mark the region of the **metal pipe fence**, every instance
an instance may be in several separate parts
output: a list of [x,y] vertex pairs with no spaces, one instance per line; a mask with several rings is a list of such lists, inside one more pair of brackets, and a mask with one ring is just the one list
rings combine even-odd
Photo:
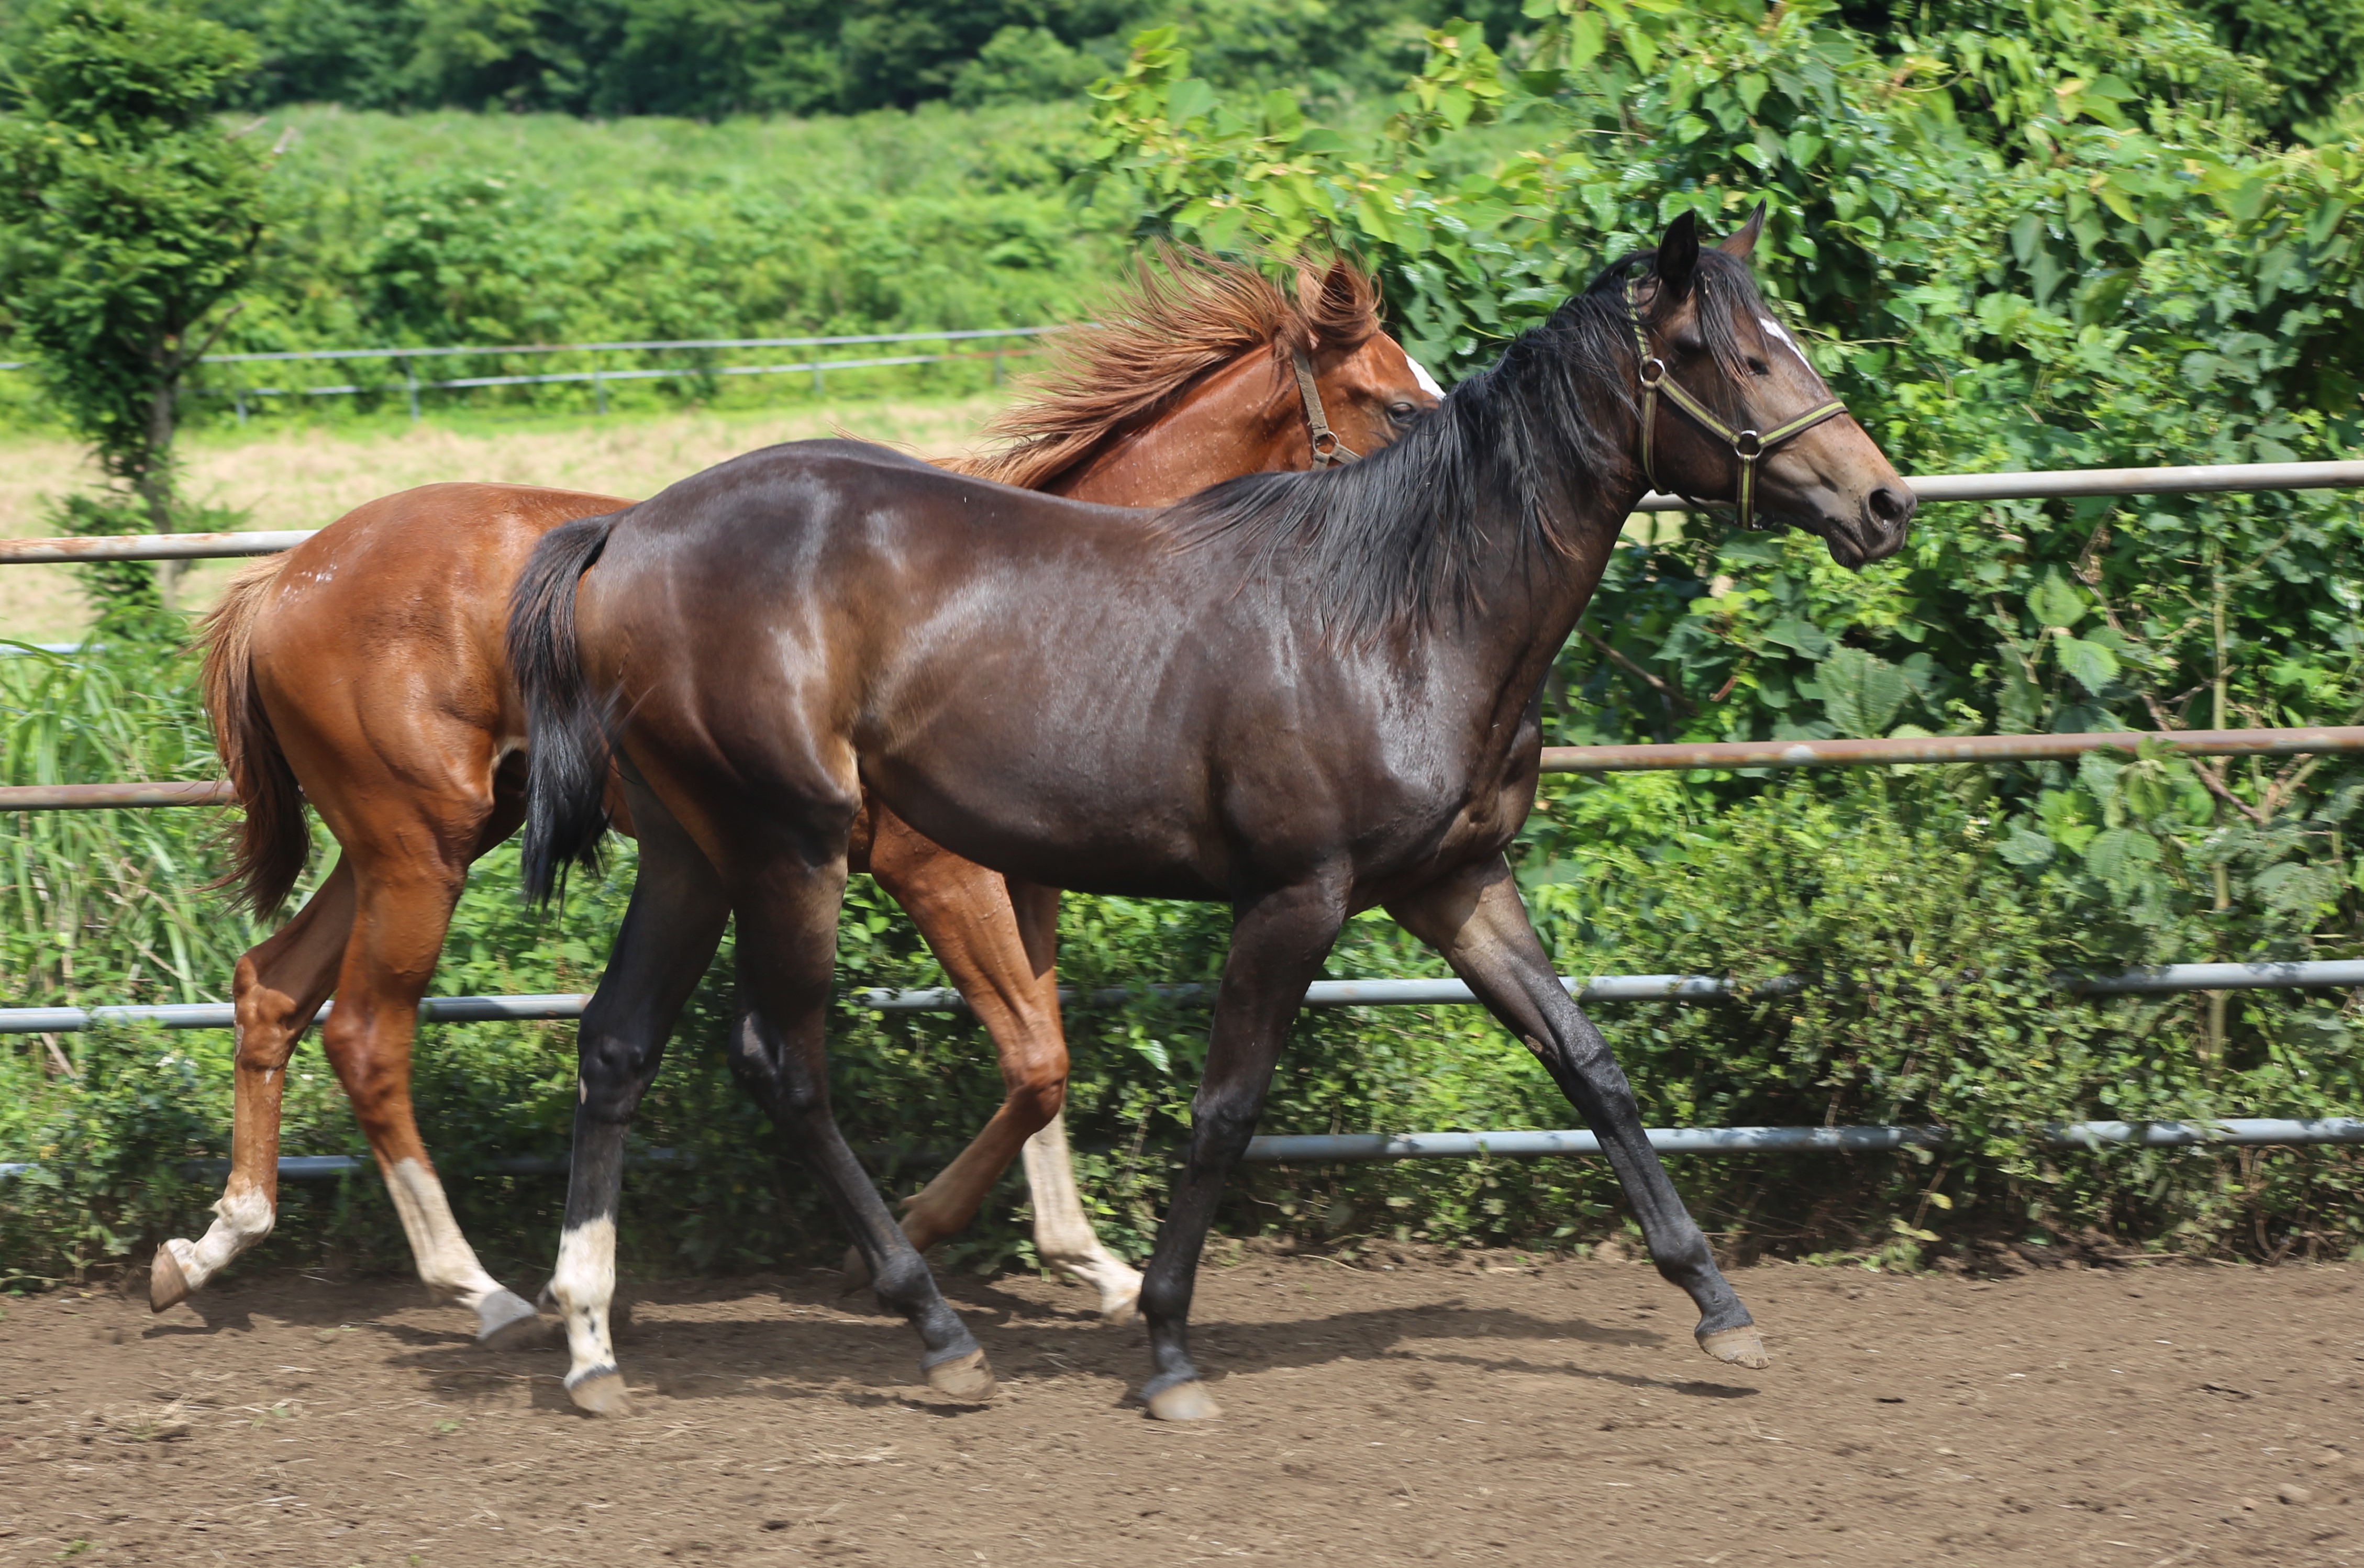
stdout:
[[[1437,1158],[1487,1159],[1599,1155],[1598,1135],[1584,1129],[1342,1135],[1267,1135],[1252,1138],[1242,1159],[1252,1163],[1322,1164]],[[2036,1134],[2047,1147],[2090,1150],[2111,1146],[2176,1149],[2364,1144],[2364,1118],[2231,1118],[2202,1122],[2094,1121],[2050,1124]],[[1774,1153],[1858,1155],[1948,1148],[1957,1140],[1942,1127],[1852,1125],[1801,1127],[1666,1128],[1645,1129],[1651,1145],[1661,1155],[1743,1156]],[[327,1179],[365,1173],[374,1165],[368,1158],[342,1155],[281,1156],[277,1173],[282,1179]],[[495,1159],[488,1167],[500,1175],[564,1174],[568,1162],[549,1156]],[[628,1163],[688,1168],[696,1158],[669,1150],[639,1151]],[[189,1174],[226,1175],[229,1161],[192,1161]],[[0,1180],[31,1170],[32,1162],[0,1162]]]
[[[2080,996],[2168,994],[2206,990],[2347,988],[2364,986],[2364,959],[2159,965],[2094,977],[2062,973],[2046,977],[2045,984]],[[1766,998],[1799,993],[1810,983],[1795,974],[1751,984],[1707,975],[1561,976],[1562,986],[1579,1003],[1654,1002],[1695,1004]],[[0,1008],[0,1034],[72,1032],[107,1025],[145,1023],[169,1029],[229,1029],[236,1024],[232,1004],[217,1002],[115,1006]],[[1310,985],[1301,1004],[1308,1007],[1475,1005],[1478,1000],[1464,982],[1449,978],[1322,980]],[[563,1020],[580,1018],[590,998],[587,993],[428,998],[419,1005],[421,1023]],[[1143,998],[1187,1006],[1211,1006],[1217,990],[1212,984],[1185,984],[1059,991],[1063,1004],[1109,1006]],[[872,989],[849,994],[851,1004],[878,1013],[958,1013],[968,1009],[956,989],[945,987],[894,991]],[[316,1023],[330,1016],[333,1002],[315,1015]]]
[[[777,364],[606,367],[601,355],[794,347],[822,348],[921,342],[962,342],[1030,339],[1066,329],[1053,326],[798,337],[613,341],[580,344],[485,345],[296,350],[206,355],[201,365],[390,361],[402,369],[403,380],[373,385],[357,383],[300,387],[257,386],[240,382],[227,386],[192,385],[190,395],[230,398],[240,424],[246,421],[249,399],[404,393],[413,421],[422,418],[419,393],[502,386],[586,383],[594,385],[600,415],[607,413],[606,388],[609,383],[717,376],[810,373],[815,393],[824,392],[826,373],[839,370],[927,364],[975,359],[990,360],[997,385],[1001,381],[1004,359],[1034,353],[1031,349],[810,360]],[[582,371],[418,379],[416,367],[420,361],[453,357],[500,358],[558,354],[586,354],[592,364]],[[0,362],[0,370],[28,370],[26,362]]]
[[[2337,462],[1922,476],[1907,481],[1923,501],[2035,499],[2096,495],[2165,495],[2321,488],[2364,488],[2364,462]],[[67,562],[108,560],[177,560],[249,556],[293,548],[310,536],[310,529],[270,532],[144,535],[0,540],[0,564]],[[1655,493],[1640,502],[1638,510],[1659,512],[1689,509],[1681,498]],[[386,354],[430,350],[383,350]]]

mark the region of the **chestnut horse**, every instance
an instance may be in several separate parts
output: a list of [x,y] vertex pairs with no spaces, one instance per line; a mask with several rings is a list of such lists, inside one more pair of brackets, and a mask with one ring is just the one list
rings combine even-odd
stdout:
[[1701,1348],[1727,1363],[1767,1365],[1761,1338],[1660,1164],[1610,1049],[1556,977],[1503,853],[1531,807],[1538,777],[1542,682],[1585,606],[1632,507],[1656,484],[1800,524],[1853,567],[1901,548],[1913,495],[1770,317],[1745,265],[1762,212],[1720,250],[1702,250],[1689,214],[1650,251],[1620,261],[1385,450],[1337,470],[1236,479],[1160,513],[1125,512],[991,485],[850,440],[776,447],[719,465],[619,514],[572,523],[544,537],[516,591],[509,641],[531,735],[525,872],[530,894],[546,895],[558,864],[596,846],[614,758],[642,841],[639,886],[580,1035],[584,1100],[554,1291],[569,1334],[574,1401],[598,1411],[622,1396],[607,1326],[623,1118],[727,908],[740,923],[733,1065],[848,1218],[880,1296],[919,1329],[928,1381],[958,1398],[992,1391],[984,1354],[890,1218],[830,1114],[823,1036],[851,826],[867,796],[936,841],[1017,878],[1109,895],[1226,901],[1235,916],[1190,1142],[1139,1299],[1152,1339],[1151,1415],[1185,1419],[1216,1413],[1187,1351],[1193,1275],[1224,1179],[1254,1130],[1287,1029],[1347,917],[1379,906],[1439,951],[1505,1027],[1539,1057],[1600,1140],[1663,1274],[1691,1295]]
[[[535,541],[557,525],[630,505],[617,498],[500,484],[435,484],[372,502],[237,581],[207,626],[206,693],[219,746],[246,813],[240,871],[257,906],[275,907],[298,880],[308,847],[301,801],[313,803],[344,853],[300,914],[240,961],[233,984],[238,1032],[233,1169],[205,1238],[166,1241],[151,1265],[151,1305],[159,1311],[184,1298],[273,1228],[283,1073],[299,1034],[333,991],[323,1042],[385,1177],[424,1281],[475,1310],[480,1339],[518,1343],[535,1334],[535,1310],[485,1273],[456,1225],[413,1118],[407,1076],[416,1017],[470,863],[514,831],[522,811],[524,723],[501,645],[507,595]],[[968,465],[1002,481],[1115,504],[1158,504],[1231,475],[1333,461],[1333,447],[1376,450],[1435,399],[1433,385],[1379,328],[1369,281],[1344,264],[1299,275],[1295,299],[1244,265],[1171,254],[1163,278],[1147,267],[1101,311],[1103,325],[1063,335],[1037,395],[996,421],[1016,444]],[[960,1230],[1022,1146],[1032,1187],[1040,1255],[1097,1288],[1104,1317],[1128,1317],[1140,1276],[1100,1245],[1076,1199],[1059,1116],[1067,1068],[1054,973],[1056,892],[1016,884],[935,848],[885,809],[864,814],[854,855],[904,906],[996,1042],[1006,1083],[1006,1104],[965,1151],[909,1204],[903,1229],[921,1248]]]

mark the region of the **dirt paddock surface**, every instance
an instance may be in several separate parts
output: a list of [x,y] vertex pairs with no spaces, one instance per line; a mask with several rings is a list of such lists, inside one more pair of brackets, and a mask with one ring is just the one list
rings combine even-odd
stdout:
[[992,1406],[945,1407],[919,1383],[915,1338],[821,1273],[644,1286],[619,1347],[638,1410],[607,1422],[574,1415],[561,1388],[562,1350],[485,1353],[414,1284],[236,1276],[162,1318],[109,1292],[8,1301],[0,1328],[0,1563],[425,1565],[641,1562],[1156,1565],[1241,1559],[1291,1562],[1848,1563],[2344,1563],[2364,1556],[2364,1325],[2355,1270],[2334,1266],[2051,1268],[1986,1281],[1764,1263],[1735,1274],[1777,1357],[1763,1374],[1720,1369],[1693,1349],[1685,1301],[1645,1266],[1620,1262],[1404,1263],[1391,1269],[1254,1254],[1202,1273],[1196,1346],[1225,1415],[1188,1427],[1147,1421],[1129,1392],[1145,1373],[1143,1330],[1093,1322],[1082,1291],[1030,1278],[948,1282],[1002,1380]]

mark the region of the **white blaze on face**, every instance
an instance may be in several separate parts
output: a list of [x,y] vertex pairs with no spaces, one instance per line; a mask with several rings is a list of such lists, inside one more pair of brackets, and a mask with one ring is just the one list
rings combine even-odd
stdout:
[[1811,371],[1812,367],[1800,347],[1779,323],[1768,316],[1760,316],[1758,319],[1761,329],[1767,338],[1788,347]]
[[1423,366],[1407,353],[1405,358],[1411,370],[1417,384],[1422,390],[1441,400],[1444,395],[1444,391]]

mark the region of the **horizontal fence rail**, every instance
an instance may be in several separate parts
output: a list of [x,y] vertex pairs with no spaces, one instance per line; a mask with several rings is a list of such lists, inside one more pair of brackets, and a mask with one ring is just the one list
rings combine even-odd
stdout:
[[1541,772],[1568,773],[1712,769],[1753,769],[2064,761],[2099,751],[2132,751],[2147,742],[2181,756],[2285,756],[2307,754],[2364,753],[2364,726],[2282,729],[2091,732],[2077,733],[1544,747]]
[[[2178,755],[2246,755],[2364,754],[2364,727],[2325,727],[2313,728],[2163,732],[2132,731],[2093,733],[1748,742],[1719,742],[1543,748],[1541,772],[1577,774],[1647,771],[1730,770],[2061,761],[2097,751],[2132,751],[2148,742]],[[228,783],[192,781],[156,784],[123,783],[0,786],[0,812],[232,805],[237,797]]]
[[[2346,988],[2364,985],[2364,959],[2161,965],[2102,976],[2052,975],[2049,984],[2080,995],[2163,994],[2205,990]],[[1751,985],[1703,975],[1562,976],[1561,984],[1579,1002],[1710,1002],[1793,995],[1807,986],[1802,977],[1784,976]],[[0,1033],[71,1032],[105,1025],[146,1023],[170,1029],[228,1029],[235,1024],[233,1005],[216,1002],[83,1008],[72,1006],[0,1008]],[[1302,1002],[1308,1007],[1474,1005],[1478,998],[1458,979],[1323,980],[1310,985]],[[579,1018],[590,998],[587,993],[429,998],[419,1005],[423,1023],[560,1020]],[[947,987],[899,991],[864,990],[849,994],[853,1005],[881,1013],[953,1013],[967,1009],[957,991]],[[1081,991],[1061,988],[1062,1002],[1110,1006],[1144,997],[1191,1005],[1211,1005],[1216,987],[1207,984],[1169,984]],[[334,1006],[325,1004],[314,1021],[325,1020]]]
[[[2035,499],[2090,495],[2164,495],[2321,488],[2364,488],[2364,462],[2341,462],[1935,475],[1907,480],[1922,501]],[[0,540],[0,564],[109,560],[177,560],[271,553],[300,543],[309,531],[295,531]],[[1690,509],[1681,498],[1655,493],[1639,504],[1643,511],[1676,511]],[[910,335],[936,339],[1040,333],[1056,328],[1023,328],[1004,334],[958,333]],[[377,355],[490,352],[485,350],[369,350]],[[882,338],[759,341],[885,341]],[[554,348],[499,351],[556,352]],[[684,344],[651,344],[644,347],[706,346]],[[336,357],[317,354],[284,357]]]
[[[1251,1139],[1243,1158],[1254,1163],[1319,1164],[1433,1158],[1524,1158],[1598,1155],[1601,1151],[1597,1136],[1587,1129],[1567,1130],[1260,1136]],[[2232,1118],[2202,1122],[2097,1121],[2051,1124],[2039,1136],[2050,1147],[2096,1149],[2105,1146],[2167,1148],[2287,1146],[2364,1143],[2364,1118]],[[1948,1147],[1956,1140],[1943,1127],[1873,1126],[1646,1129],[1651,1146],[1661,1154],[1729,1156],[1782,1153],[1861,1154]],[[281,1156],[277,1173],[282,1179],[327,1179],[370,1171],[368,1158],[341,1155]],[[495,1160],[488,1168],[500,1174],[538,1175],[563,1173],[569,1167],[563,1159],[529,1156]],[[695,1159],[666,1149],[636,1152],[629,1164],[689,1167]],[[188,1173],[217,1176],[228,1173],[227,1160],[191,1162]],[[33,1169],[29,1162],[0,1162],[0,1179]]]
[[[998,382],[1001,359],[1038,352],[1032,349],[994,350],[982,353],[915,354],[803,361],[781,364],[609,368],[599,363],[601,354],[720,350],[793,347],[809,348],[1031,339],[1067,328],[1054,326],[797,337],[614,341],[579,344],[491,345],[295,350],[206,355],[202,365],[389,361],[400,367],[404,379],[375,385],[351,384],[284,388],[237,384],[227,386],[191,386],[192,395],[230,398],[242,423],[250,399],[295,396],[330,396],[403,392],[414,420],[421,417],[418,395],[423,391],[571,383],[594,384],[604,415],[607,383],[730,375],[811,373],[817,392],[823,389],[825,373],[838,370],[936,363],[968,359],[991,359]],[[585,371],[418,379],[418,361],[452,357],[497,358],[554,354],[587,354],[593,366]],[[29,369],[25,362],[0,362],[0,370]]]

